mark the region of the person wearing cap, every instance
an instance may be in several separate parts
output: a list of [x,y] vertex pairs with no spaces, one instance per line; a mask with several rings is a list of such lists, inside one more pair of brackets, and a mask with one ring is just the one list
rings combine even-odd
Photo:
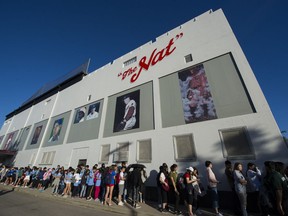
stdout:
[[224,216],[218,211],[219,205],[218,199],[219,200],[218,194],[217,185],[219,182],[216,177],[213,171],[212,170],[212,163],[211,161],[207,161],[205,162],[207,178],[208,183],[208,187],[211,194],[212,203],[212,207],[213,207],[215,211],[217,216]]
[[188,212],[189,216],[193,216],[193,212],[192,208],[193,202],[193,187],[192,183],[196,181],[193,179],[192,178],[192,174],[194,170],[193,167],[189,166],[191,167],[186,168],[186,171],[183,177],[184,177],[184,182],[186,186],[185,189],[185,200],[187,204],[188,210]]

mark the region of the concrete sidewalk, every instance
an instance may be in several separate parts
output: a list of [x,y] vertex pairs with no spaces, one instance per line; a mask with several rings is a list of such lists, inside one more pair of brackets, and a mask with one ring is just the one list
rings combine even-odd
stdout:
[[[115,203],[111,206],[103,205],[99,202],[95,202],[94,200],[88,201],[86,199],[74,198],[69,197],[65,198],[61,196],[56,196],[52,195],[52,187],[42,191],[35,189],[26,188],[18,187],[12,187],[14,186],[0,184],[0,190],[6,192],[4,191],[9,191],[13,190],[15,192],[22,193],[23,195],[28,194],[33,196],[36,198],[51,199],[59,201],[64,203],[68,205],[77,205],[86,208],[97,208],[97,209],[116,214],[129,215],[158,215],[165,214],[158,211],[157,207],[157,203],[153,202],[140,203],[141,208],[137,209],[133,208],[130,204],[127,203],[123,206],[119,206]],[[215,215],[212,209],[201,209],[202,213],[201,216]],[[225,216],[232,216],[231,211],[220,211]],[[182,204],[181,208],[183,215],[187,215],[186,207]],[[173,215],[170,212],[166,215]]]

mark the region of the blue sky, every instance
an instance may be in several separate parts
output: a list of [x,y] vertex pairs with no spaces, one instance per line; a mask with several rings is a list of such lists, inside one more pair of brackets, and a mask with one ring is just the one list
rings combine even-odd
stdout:
[[102,66],[166,32],[211,9],[215,10],[222,8],[252,68],[268,102],[280,129],[288,131],[287,110],[287,76],[285,72],[287,68],[286,63],[288,59],[288,18],[287,13],[288,1],[284,0],[158,0],[128,0],[124,1],[108,0],[103,1],[87,0],[0,0],[0,68],[1,74],[0,97],[0,125],[2,126],[6,115],[16,109],[43,85],[64,75],[91,58],[89,72],[93,71]]

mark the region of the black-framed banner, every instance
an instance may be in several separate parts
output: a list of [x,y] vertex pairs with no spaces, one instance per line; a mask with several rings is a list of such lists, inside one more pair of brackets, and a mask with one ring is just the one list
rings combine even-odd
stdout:
[[100,124],[102,113],[102,109],[103,99],[101,100],[92,102],[92,103],[85,105],[75,109],[73,121],[70,128],[67,143],[72,143],[77,142],[94,139],[97,139],[99,134]]
[[32,129],[31,134],[27,142],[26,148],[24,149],[34,149],[39,148],[41,142],[44,137],[44,132],[47,126],[48,120],[49,119],[47,119],[40,122],[38,122],[34,124]]
[[105,123],[104,133],[104,137],[114,136],[124,134],[150,130],[154,129],[154,117],[153,94],[153,82],[148,82],[141,85],[108,97],[108,102]]
[[68,112],[52,117],[48,126],[47,131],[43,145],[43,147],[45,147],[63,144],[68,124],[69,119],[71,114],[71,111],[68,111]]

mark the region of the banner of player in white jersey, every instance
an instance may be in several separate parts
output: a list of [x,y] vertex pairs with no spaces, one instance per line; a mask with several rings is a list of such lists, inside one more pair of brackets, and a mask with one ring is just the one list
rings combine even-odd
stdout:
[[139,119],[140,99],[140,90],[136,90],[136,91],[117,97],[116,102],[115,116],[114,121],[114,125],[113,132],[116,132],[130,130],[132,129],[139,128]]

